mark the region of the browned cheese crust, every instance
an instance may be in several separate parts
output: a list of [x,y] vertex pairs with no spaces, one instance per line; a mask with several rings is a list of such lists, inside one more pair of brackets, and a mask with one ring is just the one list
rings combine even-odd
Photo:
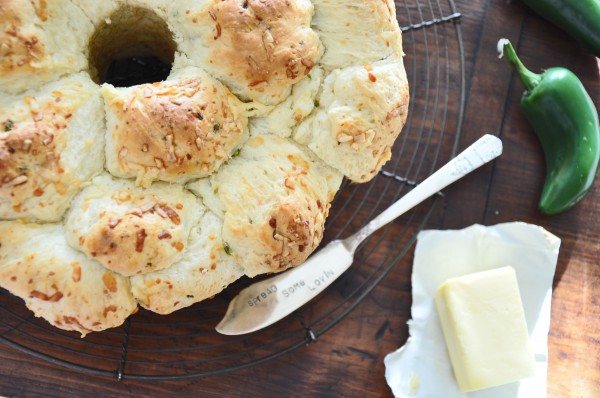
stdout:
[[[123,96],[116,95],[105,89],[104,93],[112,118],[109,149],[117,152],[117,165],[109,164],[109,168],[126,177],[133,176],[149,181],[160,179],[168,181],[186,179],[208,175],[223,162],[229,158],[230,154],[245,136],[246,119],[233,106],[236,100],[228,90],[198,77],[175,82],[164,82],[137,86]],[[109,159],[115,154],[107,154]]]
[[[8,119],[3,123],[8,134],[0,135],[0,195],[6,198],[10,198],[13,210],[17,213],[21,212],[24,201],[32,196],[39,197],[43,195],[48,184],[53,184],[58,194],[66,194],[66,188],[58,178],[65,170],[60,166],[60,150],[64,145],[64,136],[60,133],[67,125],[59,123],[49,125],[41,120],[37,125],[29,125],[17,126],[10,130],[5,126],[12,125],[12,121]],[[54,118],[59,120],[61,115]]]
[[124,277],[106,269],[70,248],[66,243],[58,225],[17,224],[8,222],[0,222],[0,284],[24,300],[28,307],[38,316],[42,316],[52,324],[62,329],[78,331],[83,335],[93,331],[99,331],[122,324],[126,317],[137,310],[137,304],[131,295],[129,280]]
[[209,65],[209,70],[222,71],[226,81],[231,81],[240,86],[242,94],[254,99],[260,97],[268,103],[276,103],[283,99],[281,95],[293,84],[306,76],[314,66],[320,54],[320,45],[317,34],[310,28],[311,10],[300,1],[290,0],[250,0],[246,1],[232,0],[213,0],[207,7],[196,13],[189,13],[185,19],[193,24],[213,26],[210,36],[203,38],[205,43],[210,46],[205,62]]
[[[47,56],[45,45],[40,38],[40,34],[33,24],[26,23],[23,19],[24,10],[20,7],[18,1],[4,0],[0,4],[0,25],[3,29],[0,33],[0,74],[10,73],[17,69],[19,69],[26,73],[35,73],[40,66],[40,62],[44,60]],[[33,2],[36,19],[42,22],[46,22],[48,18],[48,11],[46,2]]]
[[[76,160],[86,156],[78,152],[102,146],[98,112],[101,108],[100,98],[97,92],[90,91],[91,82],[79,74],[52,85],[42,92],[0,98],[0,217],[6,219],[22,218],[55,221],[61,218],[68,206],[70,200],[77,191],[83,179],[88,178],[100,171],[102,159],[97,153],[88,159],[87,165],[80,167]],[[85,126],[80,125],[85,118]]]

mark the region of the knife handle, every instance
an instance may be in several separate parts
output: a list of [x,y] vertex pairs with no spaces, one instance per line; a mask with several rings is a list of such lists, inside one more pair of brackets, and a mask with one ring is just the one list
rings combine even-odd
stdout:
[[498,156],[502,153],[502,143],[500,139],[490,134],[486,134],[471,145],[433,174],[397,201],[357,232],[344,240],[345,246],[353,253],[361,242],[380,228],[392,221],[429,197]]

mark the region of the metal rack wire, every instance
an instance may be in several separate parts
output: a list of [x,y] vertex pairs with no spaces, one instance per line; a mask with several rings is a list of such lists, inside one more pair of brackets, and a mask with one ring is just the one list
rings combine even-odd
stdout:
[[[266,329],[249,335],[236,337],[220,336],[213,328],[222,317],[231,298],[251,281],[242,279],[215,298],[167,316],[161,316],[142,310],[130,318],[123,326],[81,339],[77,334],[61,331],[38,319],[17,298],[0,289],[0,342],[46,361],[83,372],[122,379],[178,379],[204,377],[254,366],[284,355],[315,340],[335,326],[359,304],[399,262],[412,246],[418,233],[425,225],[441,197],[438,196],[408,213],[399,221],[380,231],[363,244],[352,267],[325,292],[303,308],[286,319]],[[371,183],[360,185],[345,184],[335,201],[327,225],[324,243],[335,238],[349,235],[456,154],[462,126],[465,100],[464,56],[459,15],[452,0],[396,0],[399,23],[403,31],[405,62],[411,90],[411,101],[407,123],[394,148],[393,158]],[[450,93],[461,100],[450,102]],[[442,148],[454,148],[450,153],[443,153]],[[392,240],[390,228],[395,228]]]

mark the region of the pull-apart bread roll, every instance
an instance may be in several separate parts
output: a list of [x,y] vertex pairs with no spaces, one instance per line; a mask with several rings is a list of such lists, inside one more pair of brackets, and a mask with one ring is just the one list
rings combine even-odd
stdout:
[[1,0],[0,5],[0,91],[10,93],[18,93],[58,79],[63,75],[84,70],[87,66],[87,40],[94,28],[82,11],[68,0]]
[[51,224],[24,224],[12,222],[0,222],[0,284],[14,294],[24,300],[28,308],[32,310],[36,316],[42,316],[52,324],[62,329],[78,331],[83,335],[87,333],[121,325],[127,317],[136,310],[137,304],[130,291],[129,279],[107,269],[66,244],[61,225]]
[[391,148],[406,120],[408,108],[408,92],[396,89],[406,84],[406,77],[400,58],[390,58],[361,66],[354,66],[334,70],[325,79],[319,99],[319,107],[296,130],[294,137],[298,142],[306,145],[327,163],[341,171],[347,177],[356,182],[370,181],[391,157]]
[[216,295],[240,277],[280,272],[303,263],[321,243],[330,206],[344,178],[363,183],[375,177],[392,153],[392,147],[406,120],[409,95],[403,60],[401,33],[392,0],[102,0],[0,0],[0,287],[23,299],[32,312],[59,328],[84,334],[121,325],[139,307],[165,315]]
[[[314,29],[318,34],[326,50],[319,63],[324,67],[329,70],[351,66],[360,66],[387,58],[393,55],[402,56],[402,42],[401,33],[396,20],[396,11],[394,2],[390,0],[366,0],[349,2],[345,0],[313,0],[315,11],[312,22]],[[399,91],[404,91],[407,87],[399,87]]]
[[199,224],[191,230],[187,248],[179,260],[170,267],[165,269],[135,276],[131,278],[132,290],[134,296],[143,307],[161,314],[167,314],[213,296],[221,291],[228,285],[244,275],[244,270],[238,264],[229,249],[227,249],[221,236],[222,222],[212,211],[207,211],[202,217]]
[[175,28],[181,33],[179,46],[182,51],[189,56],[194,64],[201,65],[213,75],[226,83],[234,92],[244,99],[252,99],[267,104],[274,104],[280,102],[288,96],[292,85],[305,77],[315,65],[321,52],[321,47],[318,36],[311,28],[311,18],[314,11],[310,0],[252,0],[198,1],[176,1],[170,12]]
[[247,139],[247,117],[242,111],[242,104],[229,90],[201,69],[188,67],[171,76],[168,81],[118,89],[106,84],[101,88],[107,105],[108,135],[106,148],[107,168],[113,175],[121,177],[135,177],[139,183],[147,186],[154,180],[180,182],[209,175],[232,155],[234,151]]
[[211,177],[188,185],[191,190],[201,195],[209,208],[223,218],[222,238],[248,276],[269,272],[278,272],[302,263],[321,241],[325,221],[331,202],[342,180],[341,174],[324,164],[290,141],[276,136],[267,135],[252,137],[238,155]]
[[103,107],[97,88],[84,72],[47,85],[38,90],[30,90],[23,94],[0,96],[0,175],[0,218],[5,219],[23,218],[44,221],[57,221],[62,217],[73,197],[85,182],[102,170],[104,160],[103,153],[104,138]]
[[94,179],[72,203],[70,212],[65,221],[66,236],[69,243],[86,254],[91,259],[95,259],[105,267],[126,276],[138,274],[168,267],[178,259],[187,245],[188,236],[192,227],[198,222],[202,208],[197,198],[180,185],[172,186],[162,183],[157,183],[146,189],[138,188],[130,181],[114,179],[108,176],[102,176]]

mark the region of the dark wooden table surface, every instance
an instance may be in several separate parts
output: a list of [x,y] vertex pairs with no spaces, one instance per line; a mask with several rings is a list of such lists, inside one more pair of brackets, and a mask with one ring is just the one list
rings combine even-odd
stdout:
[[[456,0],[456,6],[461,15],[461,28],[464,45],[467,96],[461,148],[478,138],[482,132],[490,132],[503,138],[505,153],[496,163],[462,180],[447,190],[444,206],[437,206],[426,228],[463,228],[475,223],[487,225],[518,220],[540,225],[563,239],[554,284],[549,350],[548,397],[600,397],[600,184],[596,184],[586,198],[572,210],[557,216],[541,216],[536,207],[545,172],[543,155],[536,139],[519,110],[518,102],[522,89],[507,66],[496,58],[496,41],[503,36],[511,40],[527,65],[534,70],[557,65],[568,67],[581,78],[596,105],[600,107],[600,61],[575,43],[563,33],[530,12],[521,1],[513,0]],[[406,272],[393,272],[343,321],[319,338],[318,342],[257,367],[219,376],[179,381],[123,381],[87,375],[51,364],[0,344],[0,396],[66,396],[69,392],[81,396],[193,396],[216,397],[305,396],[387,397],[392,396],[384,377],[383,357],[404,343],[409,335],[406,323],[410,316],[410,308],[394,306],[393,302],[406,302],[406,290],[397,287],[402,277],[405,282],[412,263],[412,250],[398,266]]]

